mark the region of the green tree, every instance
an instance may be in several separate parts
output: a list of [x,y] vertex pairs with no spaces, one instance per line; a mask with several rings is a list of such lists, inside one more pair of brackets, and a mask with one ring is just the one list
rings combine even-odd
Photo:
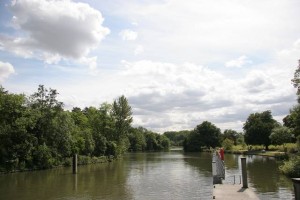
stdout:
[[125,96],[122,96],[113,102],[112,113],[113,118],[114,116],[115,121],[116,137],[116,141],[119,141],[125,138],[127,135],[131,126],[132,121],[132,113],[131,108],[128,103],[127,98],[126,100]]
[[143,132],[143,128],[139,127],[140,128],[132,128],[128,136],[130,144],[129,150],[132,151],[144,151],[146,148],[146,140],[145,136]]
[[300,61],[299,59],[299,64],[296,70],[295,69],[294,78],[293,77],[292,82],[294,86],[297,90],[297,93],[296,93],[298,96],[298,103],[300,103]]
[[127,149],[129,147],[128,134],[131,127],[132,119],[132,113],[131,108],[125,96],[122,96],[113,102],[112,111],[112,117],[114,118],[115,126],[115,138],[114,138],[116,142],[118,147],[117,151],[117,155],[120,155],[124,153]]
[[231,150],[233,145],[234,145],[234,141],[228,138],[224,139],[222,143],[222,147],[226,150]]
[[28,107],[35,113],[36,119],[36,124],[33,130],[32,131],[34,135],[38,138],[38,142],[41,146],[42,145],[46,142],[47,142],[47,137],[51,136],[52,128],[53,128],[51,123],[52,121],[55,117],[57,115],[61,112],[63,112],[63,103],[58,101],[56,98],[57,98],[58,92],[55,90],[50,88],[49,90],[44,87],[43,85],[39,85],[38,89],[39,90],[29,97],[28,102]]
[[290,110],[290,114],[286,116],[283,120],[285,126],[291,129],[292,133],[296,137],[300,136],[300,104],[299,104],[295,106]]
[[8,170],[15,168],[23,167],[31,165],[31,154],[37,141],[36,139],[30,132],[32,128],[35,124],[35,120],[31,116],[30,110],[28,110],[25,106],[26,99],[24,95],[15,94],[11,94],[4,90],[4,88],[0,87],[0,152],[0,165],[6,165]]
[[237,141],[239,134],[237,131],[230,129],[226,129],[223,134],[222,136],[222,140],[229,139],[234,142],[234,145],[238,144],[237,143]]
[[270,137],[271,143],[275,145],[281,145],[285,143],[291,142],[292,138],[292,135],[290,129],[286,127],[282,126],[281,126],[273,129],[271,134]]
[[184,150],[187,151],[201,151],[203,147],[210,148],[210,147],[214,148],[218,146],[220,146],[220,136],[221,132],[220,129],[210,122],[206,121],[204,121],[204,122],[197,126],[186,139],[184,142]]
[[92,131],[91,127],[90,126],[89,121],[87,117],[80,108],[76,107],[72,109],[71,116],[74,121],[77,130],[75,131],[74,138],[75,152],[76,152],[82,155],[86,155],[88,156],[93,155],[93,154],[95,147],[95,142],[93,138]]
[[273,129],[277,126],[278,126],[278,122],[275,121],[272,116],[271,111],[265,111],[261,113],[256,113],[250,114],[243,126],[245,133],[244,138],[245,136],[245,141],[247,144],[260,145],[264,145],[267,151],[271,142],[269,136],[270,136]]
[[101,156],[105,155],[107,148],[107,140],[102,131],[103,131],[103,126],[102,128],[103,122],[99,110],[94,107],[88,107],[90,108],[85,108],[84,112],[88,119],[89,126],[91,129],[93,139],[94,143],[94,150],[93,155],[97,156]]

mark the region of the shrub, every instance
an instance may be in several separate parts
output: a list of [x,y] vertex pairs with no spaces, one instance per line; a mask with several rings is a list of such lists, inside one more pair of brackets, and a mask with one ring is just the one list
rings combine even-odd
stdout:
[[285,161],[283,165],[279,167],[280,171],[281,171],[288,176],[293,178],[294,177],[300,177],[300,156],[296,156],[292,158],[288,161]]
[[231,140],[227,138],[222,142],[222,146],[224,147],[224,150],[232,150],[233,144],[234,146],[234,141]]

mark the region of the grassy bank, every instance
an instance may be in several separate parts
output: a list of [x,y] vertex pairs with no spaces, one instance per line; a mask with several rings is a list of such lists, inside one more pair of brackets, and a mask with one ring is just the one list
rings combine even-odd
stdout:
[[252,145],[248,146],[244,145],[233,145],[231,148],[225,149],[225,152],[228,153],[238,154],[253,155],[272,156],[273,157],[280,156],[284,154],[294,154],[298,152],[298,149],[297,144],[293,143],[288,143],[284,145],[270,145],[268,151],[266,151],[264,146],[262,145]]
[[299,148],[296,143],[286,143],[288,144],[274,146],[276,145],[270,145],[268,151],[265,150],[264,146],[260,145],[247,146],[245,145],[235,145],[233,146],[229,149],[225,150],[225,153],[239,154],[248,155],[256,155],[263,156],[274,157],[279,160],[283,160],[282,165],[280,165],[279,170],[284,174],[289,177],[293,178],[300,177],[300,153],[298,148]]

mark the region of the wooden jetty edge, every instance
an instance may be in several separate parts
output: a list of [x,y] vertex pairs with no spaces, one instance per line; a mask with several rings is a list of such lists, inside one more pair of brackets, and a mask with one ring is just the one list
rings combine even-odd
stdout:
[[213,182],[214,186],[213,191],[213,199],[232,200],[256,200],[260,199],[256,195],[251,188],[248,188],[247,178],[246,163],[246,158],[241,158],[242,176],[242,180],[243,184],[236,185],[235,183],[233,184],[222,184],[222,180],[225,179],[225,166],[221,155],[220,157],[217,152],[213,152],[212,162],[212,166]]
[[242,185],[221,184],[215,184],[213,190],[213,199],[230,200],[257,200],[259,199],[256,194],[255,194],[251,188],[243,188]]

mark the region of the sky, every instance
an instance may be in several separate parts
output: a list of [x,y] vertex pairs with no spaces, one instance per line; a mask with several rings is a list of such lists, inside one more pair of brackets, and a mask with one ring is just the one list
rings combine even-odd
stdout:
[[210,121],[222,130],[231,129],[242,131],[243,125],[250,114],[270,110],[274,118],[280,122],[296,103],[296,91],[291,82],[300,58],[300,38],[299,13],[300,1],[296,0],[191,0],[187,1],[171,0],[111,0],[0,0],[0,85],[10,92],[30,95],[37,91],[38,85],[42,84],[47,88],[56,89],[59,93],[58,99],[64,103],[66,110],[75,107],[99,106],[105,102],[111,103],[124,94],[133,110],[133,126],[140,126],[156,132],[190,130],[204,121]]

